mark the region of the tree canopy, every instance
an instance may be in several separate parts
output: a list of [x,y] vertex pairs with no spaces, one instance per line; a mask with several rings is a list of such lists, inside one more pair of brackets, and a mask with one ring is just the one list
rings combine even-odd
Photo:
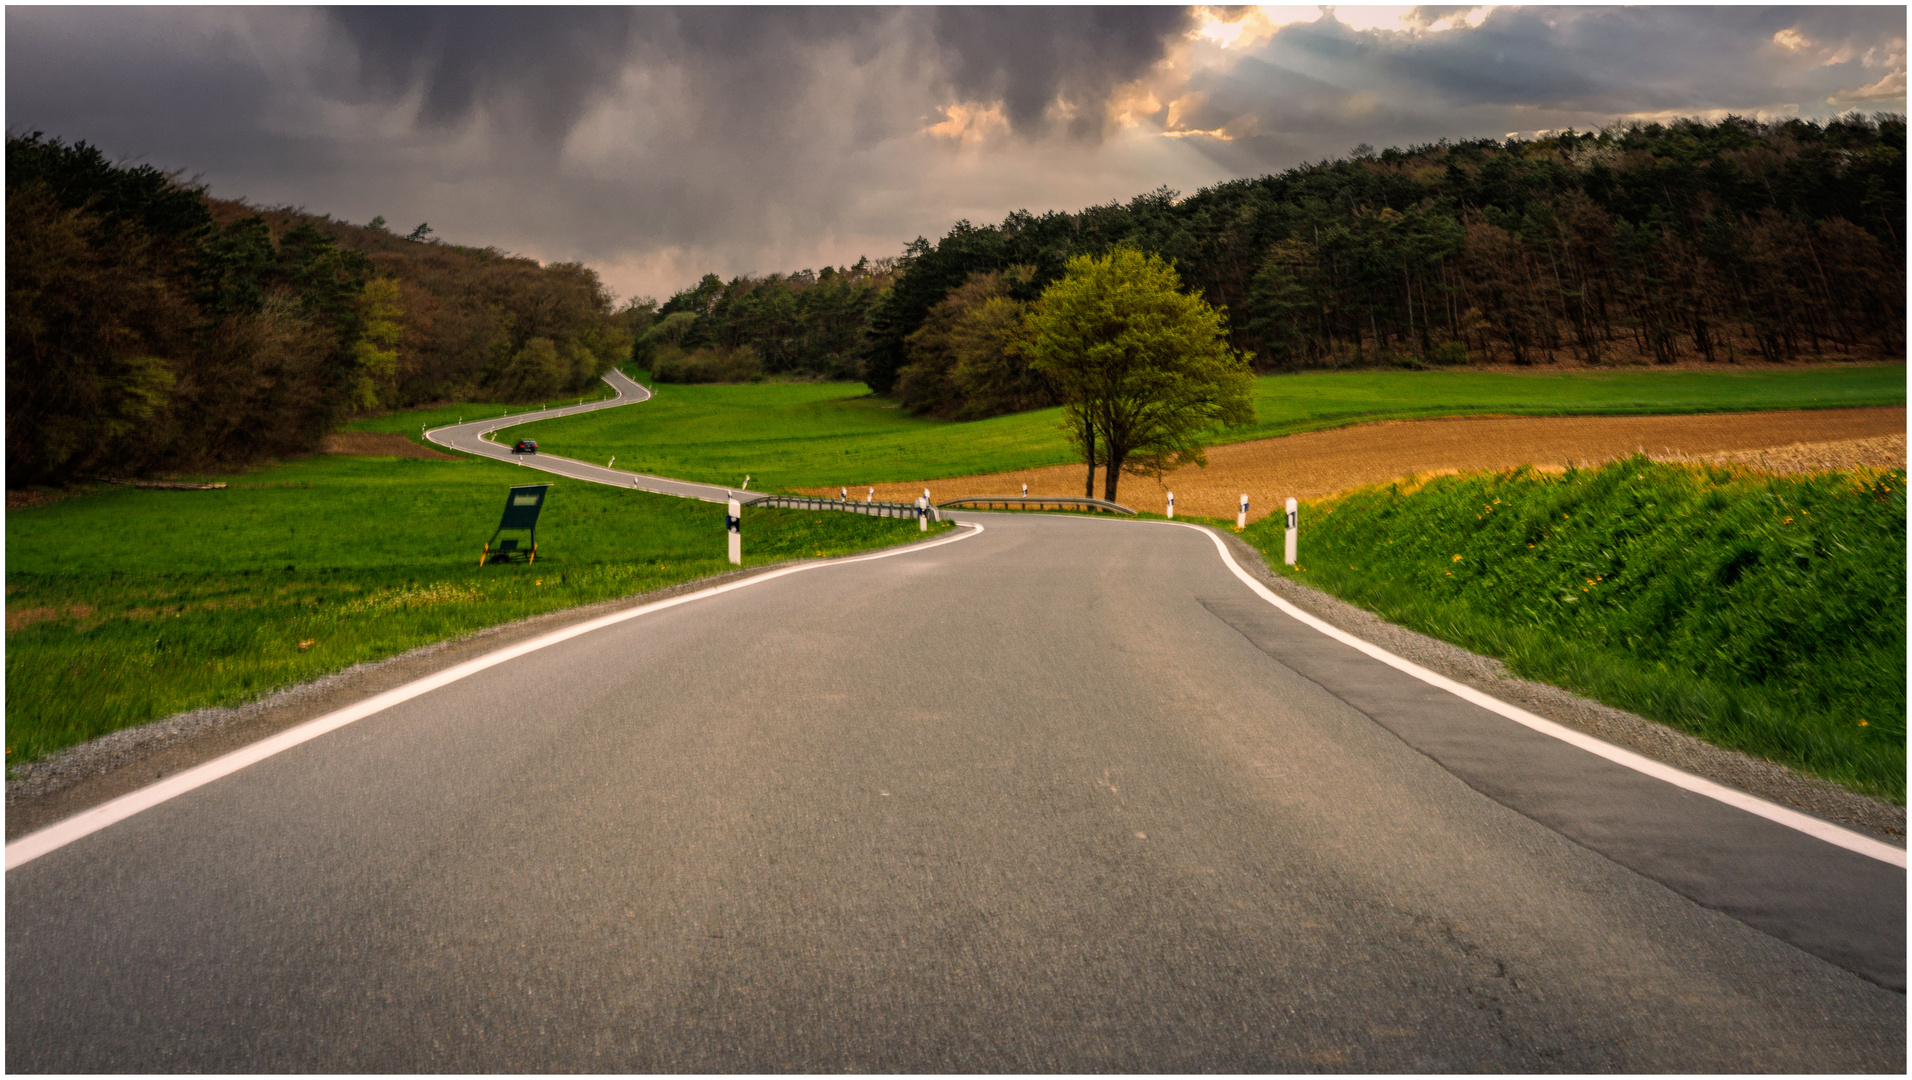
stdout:
[[[937,241],[919,237],[827,321],[800,310],[777,321],[744,316],[772,297],[736,304],[767,284],[798,292],[809,273],[725,282],[712,274],[665,306],[706,320],[689,349],[755,347],[767,370],[862,378],[879,394],[895,394],[913,366],[910,407],[942,416],[987,415],[951,376],[937,334],[916,338],[938,307],[979,275],[1029,268],[1007,299],[1026,304],[1061,275],[1069,259],[1126,245],[1172,258],[1189,286],[1229,315],[1229,339],[1264,371],[1383,365],[1417,367],[1465,363],[1612,364],[1900,357],[1904,348],[1905,123],[1902,115],[1850,115],[1827,121],[1726,119],[1617,124],[1597,132],[1562,132],[1535,139],[1473,139],[1375,151],[1364,144],[1340,160],[1307,163],[1278,174],[1228,181],[1184,197],[1166,188],[1078,212],[1018,210],[994,225],[959,221]],[[827,349],[798,345],[819,339],[811,325],[828,325]]]
[[1185,464],[1205,464],[1201,437],[1219,426],[1252,422],[1252,374],[1246,358],[1228,344],[1226,318],[1202,299],[1182,292],[1179,276],[1167,259],[1119,246],[1104,256],[1078,256],[1067,263],[1062,278],[1047,288],[1025,320],[1029,336],[1021,346],[1033,370],[1049,377],[1060,390],[1073,436],[1086,452],[1091,481],[1099,458],[1106,471],[1104,499],[1115,501],[1122,472],[1157,475]]
[[55,483],[95,473],[133,474],[220,467],[313,450],[328,430],[353,412],[459,397],[543,400],[579,390],[629,354],[633,332],[647,326],[651,310],[641,303],[616,312],[595,273],[577,264],[551,264],[437,242],[419,230],[409,239],[288,208],[266,209],[209,198],[204,190],[146,166],[116,166],[87,143],[68,144],[37,133],[7,139],[7,476],[9,484]]

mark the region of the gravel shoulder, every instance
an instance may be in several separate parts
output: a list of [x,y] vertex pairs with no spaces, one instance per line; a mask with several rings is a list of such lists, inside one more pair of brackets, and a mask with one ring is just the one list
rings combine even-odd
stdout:
[[1906,843],[1906,809],[1735,750],[1718,747],[1667,726],[1550,685],[1525,680],[1511,674],[1502,662],[1387,622],[1366,610],[1271,571],[1261,553],[1234,535],[1217,530],[1242,566],[1277,595],[1336,627],[1420,665],[1535,714],[1698,775],[1901,846]]

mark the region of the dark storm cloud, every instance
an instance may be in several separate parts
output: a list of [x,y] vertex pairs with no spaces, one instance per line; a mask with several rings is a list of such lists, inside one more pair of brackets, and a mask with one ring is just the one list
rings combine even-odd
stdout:
[[1101,103],[1115,86],[1141,77],[1163,54],[1164,41],[1189,29],[1192,19],[1187,8],[1149,7],[1091,8],[962,8],[923,8],[924,15],[933,21],[933,36],[941,46],[952,85],[967,99],[1002,99],[1009,121],[1021,130],[1035,123],[1059,96],[1079,102]]
[[1165,39],[1188,28],[1191,13],[1186,8],[690,8],[403,8],[355,7],[328,12],[359,54],[363,84],[356,89],[393,96],[423,88],[422,120],[439,125],[461,121],[478,108],[505,108],[544,139],[561,136],[634,56],[680,65],[712,90],[706,102],[717,119],[780,113],[804,76],[806,54],[833,42],[864,42],[895,35],[921,43],[926,74],[966,99],[1003,100],[1009,121],[1021,131],[1036,125],[1057,97],[1098,104],[1114,86],[1140,76],[1163,55]]
[[421,119],[434,125],[464,120],[477,106],[495,101],[503,91],[529,105],[529,118],[538,130],[562,132],[576,118],[585,101],[620,70],[632,21],[628,12],[608,7],[563,9],[497,7],[479,8],[367,6],[333,9],[327,15],[342,30],[359,57],[363,92],[401,94],[418,85],[424,88]]

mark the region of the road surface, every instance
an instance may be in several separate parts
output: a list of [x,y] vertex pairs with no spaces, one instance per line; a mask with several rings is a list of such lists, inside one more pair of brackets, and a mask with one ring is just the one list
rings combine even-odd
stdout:
[[[1226,566],[1209,534],[1168,524],[977,514],[985,529],[936,546],[818,565],[646,612],[488,667],[318,736],[7,871],[7,1066],[14,1071],[436,1071],[1904,1071],[1904,870],[1625,770],[1415,681],[1273,611]],[[1841,910],[1846,930],[1810,913]]]

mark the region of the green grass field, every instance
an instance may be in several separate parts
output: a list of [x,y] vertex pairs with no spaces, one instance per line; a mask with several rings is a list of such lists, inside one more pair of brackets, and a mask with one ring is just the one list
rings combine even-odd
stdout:
[[1271,516],[1244,533],[1276,568],[1396,622],[1504,661],[1518,674],[1572,689],[1724,745],[1763,756],[1902,804],[1905,798],[1906,708],[1906,472],[1773,477],[1660,464],[1639,457],[1599,469],[1550,476],[1529,471],[1444,477],[1408,494],[1391,485],[1308,504],[1302,515],[1298,571],[1281,566],[1282,522]]
[[430,428],[538,410],[548,404],[554,407],[610,398],[615,394],[608,384],[599,382],[589,394],[542,403],[455,403],[427,408],[405,410],[354,419],[346,424],[344,430],[406,434],[422,444],[427,445],[421,437],[423,431]]
[[[768,490],[935,479],[1073,462],[1055,409],[962,423],[914,417],[891,402],[869,396],[863,384],[767,383],[719,386],[665,385],[654,400],[638,406],[515,427],[497,436],[502,441],[535,437],[546,451],[593,462],[617,457],[620,468],[715,483],[737,484],[749,473],[753,489]],[[1215,445],[1374,420],[1476,414],[1648,414],[1905,404],[1907,372],[1903,364],[1793,370],[1509,374],[1474,372],[1361,372],[1273,376],[1257,379],[1257,423],[1217,434]]]
[[[352,665],[525,617],[675,584],[729,570],[721,506],[559,479],[541,516],[537,563],[478,567],[479,550],[497,524],[508,485],[537,481],[523,469],[496,462],[324,456],[229,476],[225,491],[166,491],[119,488],[7,514],[6,746],[8,762],[23,762],[105,733],[201,706],[238,704]],[[745,565],[837,554],[915,540],[915,523],[851,515],[749,509],[745,514]]]

